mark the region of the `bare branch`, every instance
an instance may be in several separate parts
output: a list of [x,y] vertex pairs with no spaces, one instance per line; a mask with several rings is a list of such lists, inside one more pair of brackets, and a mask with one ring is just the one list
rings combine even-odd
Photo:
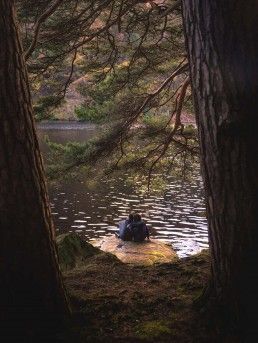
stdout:
[[45,12],[41,14],[42,15],[38,18],[36,23],[35,24],[34,36],[30,46],[29,47],[25,53],[25,60],[28,60],[29,56],[30,57],[34,50],[37,43],[40,30],[41,26],[47,19],[47,18],[51,16],[61,4],[64,0],[55,0],[49,8],[47,8]]
[[172,5],[168,8],[162,13],[162,17],[168,16],[170,14],[175,10],[179,8],[181,5],[181,0],[176,0],[178,1],[175,1],[173,5]]

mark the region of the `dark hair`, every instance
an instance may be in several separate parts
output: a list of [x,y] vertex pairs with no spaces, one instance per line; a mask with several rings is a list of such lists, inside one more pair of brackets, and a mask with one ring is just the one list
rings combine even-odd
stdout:
[[134,212],[130,213],[128,217],[129,221],[133,221],[134,219],[134,213],[132,213]]
[[141,221],[141,215],[139,213],[135,213],[133,218],[135,222],[136,221],[137,223],[137,221]]

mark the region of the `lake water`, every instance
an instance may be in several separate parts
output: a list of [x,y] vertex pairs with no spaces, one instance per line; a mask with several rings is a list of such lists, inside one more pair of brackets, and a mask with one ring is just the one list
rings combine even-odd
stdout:
[[[111,176],[102,179],[92,186],[83,181],[75,180],[61,180],[55,185],[51,185],[49,190],[52,212],[56,229],[59,233],[66,232],[76,232],[84,237],[87,241],[106,235],[113,235],[117,228],[117,223],[126,217],[131,210],[138,211],[142,214],[150,229],[152,237],[171,243],[181,258],[208,248],[207,222],[205,216],[205,210],[201,178],[198,172],[190,182],[168,178],[168,183],[164,194],[158,196],[154,194],[143,194],[137,190],[140,182],[134,186],[130,183],[130,175],[116,176]],[[78,123],[65,123],[55,122],[38,125],[38,134],[43,154],[47,158],[48,149],[45,139],[46,135],[52,141],[63,144],[69,141],[83,142],[95,136],[98,129],[93,125]]]

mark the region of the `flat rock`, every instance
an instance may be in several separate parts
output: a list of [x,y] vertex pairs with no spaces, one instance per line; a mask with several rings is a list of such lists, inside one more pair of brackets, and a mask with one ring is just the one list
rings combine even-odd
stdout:
[[92,245],[102,250],[102,251],[111,253],[117,256],[122,262],[135,265],[152,265],[156,263],[168,263],[174,261],[178,259],[177,253],[173,250],[172,246],[155,239],[146,240],[140,243],[128,241],[123,241],[119,239],[115,236],[107,236],[91,242]]

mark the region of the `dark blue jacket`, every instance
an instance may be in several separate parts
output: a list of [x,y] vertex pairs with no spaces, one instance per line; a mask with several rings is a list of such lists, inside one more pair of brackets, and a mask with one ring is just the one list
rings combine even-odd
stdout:
[[120,223],[119,222],[119,226],[120,238],[125,241],[131,241],[133,238],[132,229],[131,231],[130,224],[131,223],[127,218],[126,220]]
[[133,223],[129,224],[129,228],[131,229],[133,237],[133,240],[136,242],[140,242],[144,241],[145,238],[149,238],[149,231],[144,221],[140,221],[138,222],[131,222]]

